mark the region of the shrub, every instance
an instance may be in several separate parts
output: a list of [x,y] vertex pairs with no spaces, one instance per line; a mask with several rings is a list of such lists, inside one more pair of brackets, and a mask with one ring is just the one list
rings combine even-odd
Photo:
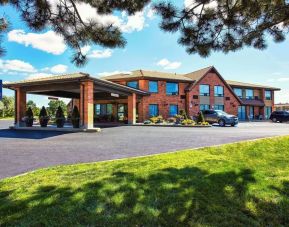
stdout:
[[79,111],[77,107],[78,106],[74,106],[71,117],[71,121],[72,121],[73,128],[79,128],[80,126],[80,116]]
[[146,120],[145,119],[144,124],[150,124],[153,123],[149,120]]
[[56,120],[56,124],[58,128],[62,128],[64,125],[65,121],[65,117],[62,109],[60,105],[57,109],[55,116]]
[[41,110],[40,109],[39,120],[41,127],[47,127],[48,121],[49,121],[49,117],[47,113],[46,108],[43,106]]
[[205,121],[202,111],[200,111],[198,115],[197,120],[198,124],[201,124],[205,122]]
[[179,111],[179,115],[183,116],[183,119],[188,119],[187,115],[185,110],[182,109]]
[[181,124],[184,125],[195,125],[195,121],[194,121],[190,119],[186,119],[182,121]]
[[167,122],[172,123],[176,123],[176,118],[175,117],[171,117],[167,119]]
[[163,118],[160,114],[159,116],[154,116],[149,119],[151,122],[155,124],[156,123],[163,123]]
[[33,117],[33,112],[30,106],[26,111],[24,119],[26,126],[27,127],[31,127],[33,126],[33,122],[34,118],[33,119],[34,115]]

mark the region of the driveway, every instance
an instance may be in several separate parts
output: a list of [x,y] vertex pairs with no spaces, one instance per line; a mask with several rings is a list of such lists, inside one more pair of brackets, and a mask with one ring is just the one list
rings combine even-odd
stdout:
[[87,162],[92,162],[161,153],[184,149],[223,144],[245,140],[289,134],[289,124],[274,124],[270,122],[246,123],[240,123],[238,127],[188,128],[164,128],[160,127],[128,126],[105,128],[99,133],[72,133],[38,132],[16,131],[9,130],[7,127],[13,123],[10,121],[0,121],[0,178],[3,178],[16,175],[39,168],[63,164],[69,164]]

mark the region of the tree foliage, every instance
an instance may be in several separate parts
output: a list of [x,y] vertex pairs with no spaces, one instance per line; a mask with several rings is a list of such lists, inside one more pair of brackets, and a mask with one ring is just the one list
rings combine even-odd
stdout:
[[186,51],[190,54],[197,53],[202,56],[208,56],[211,51],[222,51],[226,53],[231,51],[235,51],[245,46],[251,46],[258,49],[262,49],[266,48],[266,35],[272,36],[275,42],[280,42],[284,40],[289,27],[289,5],[288,0],[233,0],[229,1],[225,0],[191,0],[191,4],[189,4],[185,7],[179,8],[175,5],[166,1],[159,3],[155,6],[157,13],[161,16],[162,20],[160,26],[162,30],[173,33],[178,32],[181,34],[178,43],[186,47]]
[[67,106],[64,101],[60,100],[51,100],[48,104],[48,111],[50,116],[55,116],[57,111],[58,107],[62,107],[61,108],[66,116],[67,112]]
[[[6,4],[12,4],[20,14],[22,19],[32,30],[39,31],[46,29],[49,27],[59,34],[63,36],[66,43],[75,51],[72,57],[72,62],[79,66],[84,64],[86,61],[86,56],[82,53],[81,48],[86,45],[93,44],[111,48],[120,47],[125,47],[126,42],[119,28],[112,24],[104,25],[96,19],[91,19],[87,21],[83,19],[79,12],[77,4],[86,3],[93,7],[98,14],[108,14],[117,11],[125,11],[130,15],[144,8],[144,6],[151,0],[124,0],[120,1],[112,0],[0,0],[0,6]],[[7,24],[2,17],[2,23],[0,20],[0,32],[7,29]]]
[[32,110],[34,115],[37,116],[38,116],[40,112],[40,108],[38,107],[37,107],[36,103],[31,100],[29,100],[26,105],[28,110],[28,108],[32,108],[30,109]]
[[3,96],[0,106],[0,116],[3,117],[13,117],[14,115],[15,104],[14,97],[4,96]]

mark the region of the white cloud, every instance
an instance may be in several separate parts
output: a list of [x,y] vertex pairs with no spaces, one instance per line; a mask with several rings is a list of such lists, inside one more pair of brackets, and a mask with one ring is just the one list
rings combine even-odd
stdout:
[[85,55],[90,51],[91,47],[92,46],[87,45],[81,48],[82,55],[83,54]]
[[156,11],[151,7],[150,6],[147,12],[147,17],[150,19],[154,19],[155,17],[155,15]]
[[27,33],[23,30],[13,30],[8,33],[8,41],[12,42],[16,42],[20,44],[24,44],[26,46],[32,46],[33,48],[41,50],[51,54],[58,55],[62,54],[66,50],[66,46],[64,41],[63,38],[52,31],[48,31],[44,33],[40,34],[36,33]]
[[131,72],[129,71],[113,71],[111,72],[106,72],[98,73],[98,76],[105,77],[103,76],[108,76],[118,74],[131,74]]
[[289,81],[289,77],[282,77],[277,79],[278,82],[282,82]]
[[47,77],[52,76],[54,76],[52,74],[44,73],[34,73],[29,75],[25,78],[28,80],[33,79],[38,79]]
[[182,63],[180,62],[174,61],[176,62],[171,62],[167,59],[165,58],[163,59],[158,62],[157,61],[157,65],[162,67],[167,70],[172,69],[176,69],[180,67]]
[[[185,8],[189,9],[191,8],[197,4],[195,0],[184,0],[184,4]],[[216,8],[218,6],[218,2],[216,0],[212,0],[204,6],[205,9],[212,8]],[[199,6],[194,9],[194,12],[199,14],[200,12],[201,14],[202,6],[202,5]]]
[[130,33],[134,31],[140,31],[144,28],[145,24],[145,20],[144,13],[142,10],[142,12],[138,12],[133,15],[127,16],[126,19],[126,23],[123,23],[120,27],[121,31],[126,33]]
[[86,55],[90,58],[108,58],[112,56],[112,50],[108,49],[104,49],[106,50],[93,50],[90,54]]
[[0,69],[4,72],[12,71],[21,72],[36,72],[37,70],[29,63],[20,60],[14,59],[16,60],[1,60],[0,58]]
[[53,73],[57,74],[64,73],[66,72],[68,67],[65,65],[59,64],[57,65],[56,65],[52,67],[51,67],[50,71]]

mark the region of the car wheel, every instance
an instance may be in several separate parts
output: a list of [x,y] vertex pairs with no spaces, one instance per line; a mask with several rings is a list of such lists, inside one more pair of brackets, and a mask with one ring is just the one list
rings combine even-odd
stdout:
[[276,120],[278,119],[274,118],[271,120],[276,123],[278,121]]
[[226,125],[224,120],[222,119],[221,118],[218,122],[218,123],[221,127],[225,127],[225,125]]
[[231,124],[231,127],[233,127],[237,124]]

